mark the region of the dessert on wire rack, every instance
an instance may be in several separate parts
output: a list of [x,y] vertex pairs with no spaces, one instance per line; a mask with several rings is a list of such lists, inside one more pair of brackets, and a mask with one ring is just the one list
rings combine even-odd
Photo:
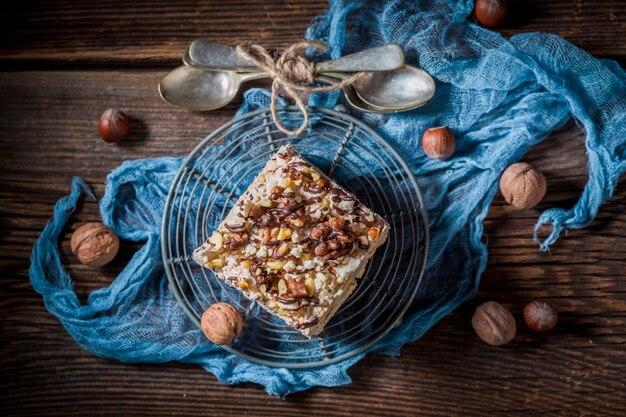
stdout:
[[[297,138],[291,138],[278,130],[268,109],[257,110],[234,119],[214,132],[199,144],[184,162],[172,183],[165,207],[162,229],[162,253],[170,287],[191,320],[199,326],[202,313],[213,303],[221,301],[231,304],[247,318],[241,336],[231,345],[224,348],[249,360],[271,366],[294,368],[310,368],[338,362],[366,351],[401,322],[419,287],[423,273],[428,245],[427,219],[420,192],[414,177],[399,155],[376,133],[361,122],[341,112],[315,108],[309,110],[310,125]],[[356,195],[361,202],[383,216],[389,224],[389,237],[384,245],[378,249],[353,293],[344,303],[319,335],[308,338],[215,277],[211,270],[201,267],[191,259],[194,249],[202,245],[226,216],[237,200],[270,158],[280,147],[289,143],[309,161],[343,187]],[[296,107],[278,108],[278,115],[284,123],[300,125],[303,116]]]

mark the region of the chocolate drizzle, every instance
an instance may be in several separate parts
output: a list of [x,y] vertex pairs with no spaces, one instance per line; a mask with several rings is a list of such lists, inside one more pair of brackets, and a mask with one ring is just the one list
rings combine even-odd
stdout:
[[330,190],[330,195],[331,201],[335,202],[346,201],[355,201],[355,198],[343,190],[339,188],[334,188]]
[[303,206],[307,206],[319,203],[322,201],[322,198],[318,196],[315,196],[303,201],[302,201],[301,205]]
[[[371,212],[367,212],[360,206],[356,208],[351,212],[357,217],[357,221],[362,223],[369,227],[377,227],[382,229],[384,225],[384,221],[377,215]],[[372,221],[367,220],[368,215],[374,216]]]
[[238,225],[234,225],[224,224],[224,227],[230,231],[234,233],[240,234],[245,232],[245,224]]
[[315,194],[319,194],[323,192],[327,187],[322,185],[323,186],[311,186],[305,185],[303,188],[303,190],[309,193]]

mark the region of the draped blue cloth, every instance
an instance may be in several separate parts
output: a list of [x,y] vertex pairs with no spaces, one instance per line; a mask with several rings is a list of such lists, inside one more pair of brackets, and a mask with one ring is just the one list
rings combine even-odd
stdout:
[[[392,116],[350,111],[379,132],[398,151],[416,175],[426,201],[432,239],[427,268],[428,288],[421,289],[402,324],[369,350],[396,355],[403,344],[418,339],[442,317],[475,295],[487,258],[482,225],[502,171],[550,133],[573,118],[585,133],[589,179],[577,203],[569,209],[548,209],[539,216],[537,226],[552,225],[551,235],[538,244],[546,251],[564,231],[585,226],[594,218],[601,204],[612,195],[619,176],[626,170],[626,72],[614,61],[596,59],[557,36],[535,32],[506,38],[471,22],[472,0],[404,0],[334,1],[327,12],[316,18],[306,37],[329,43],[329,57],[336,57],[372,46],[393,42],[403,45],[408,63],[426,69],[438,83],[436,95],[425,107]],[[94,198],[82,179],[73,179],[71,193],[57,202],[53,217],[34,246],[31,260],[30,277],[34,289],[42,295],[46,308],[58,318],[79,345],[96,355],[128,362],[160,362],[175,361],[198,364],[229,384],[250,381],[264,385],[269,394],[283,395],[317,386],[336,386],[351,382],[346,371],[364,355],[330,366],[311,370],[275,369],[251,363],[209,343],[187,317],[169,290],[160,255],[160,226],[166,194],[182,159],[166,157],[125,162],[108,176],[105,194],[100,202],[102,220],[122,239],[144,243],[112,284],[91,293],[86,304],[80,304],[59,254],[59,236],[82,195]],[[426,127],[448,125],[457,137],[457,149],[451,158],[442,162],[426,158],[419,141]],[[269,94],[256,88],[247,92],[240,113],[269,105]],[[343,102],[338,92],[314,95],[309,104],[330,107]]]

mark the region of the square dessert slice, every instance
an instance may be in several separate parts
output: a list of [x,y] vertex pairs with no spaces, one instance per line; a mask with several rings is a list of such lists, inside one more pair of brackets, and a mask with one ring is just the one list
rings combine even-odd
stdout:
[[203,245],[193,252],[195,262],[214,271],[217,278],[238,289],[245,295],[308,337],[319,334],[340,306],[355,288],[357,278],[361,277],[369,260],[377,248],[385,242],[389,229],[387,222],[364,205],[307,161],[292,146],[283,146],[268,162],[217,229]]

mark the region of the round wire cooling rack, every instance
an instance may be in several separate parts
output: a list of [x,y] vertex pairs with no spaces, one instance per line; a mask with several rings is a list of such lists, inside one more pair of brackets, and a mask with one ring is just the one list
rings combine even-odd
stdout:
[[[318,108],[309,108],[310,125],[302,135],[291,139],[276,128],[269,110],[263,109],[245,114],[220,127],[200,143],[185,160],[172,183],[165,205],[162,228],[162,255],[171,290],[192,321],[199,326],[202,313],[215,301],[227,302],[239,310],[246,319],[242,332],[236,342],[223,348],[250,361],[270,366],[303,369],[333,364],[364,352],[402,322],[422,280],[429,240],[426,213],[417,183],[408,166],[386,141],[363,123],[341,112]],[[191,257],[193,250],[204,243],[276,150],[287,142],[295,147],[304,157],[358,197],[361,202],[386,218],[391,226],[388,241],[377,250],[356,288],[319,335],[310,339],[304,336],[214,276],[213,272],[196,264]],[[294,107],[282,107],[277,110],[282,122],[299,126],[303,115]]]

